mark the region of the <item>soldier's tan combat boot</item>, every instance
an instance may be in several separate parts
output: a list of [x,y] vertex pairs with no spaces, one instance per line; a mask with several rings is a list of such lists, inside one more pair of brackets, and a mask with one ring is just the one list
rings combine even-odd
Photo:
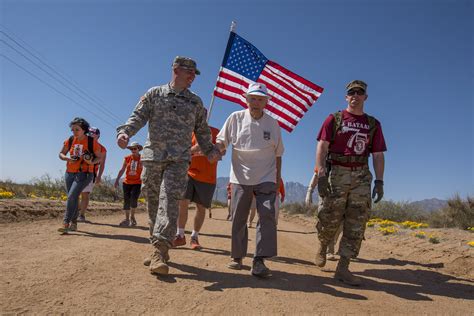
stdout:
[[149,265],[150,272],[154,274],[167,275],[169,271],[169,267],[165,258],[169,258],[168,252],[168,248],[167,246],[162,244],[159,244],[155,246],[156,248],[154,252],[151,257],[150,267]]
[[[143,264],[146,266],[150,266],[151,262],[151,257],[148,257],[143,260]],[[164,258],[164,260],[167,264],[170,260],[169,252],[167,252]]]
[[335,277],[335,278],[345,283],[350,285],[357,286],[361,285],[362,282],[360,278],[355,276],[349,271],[348,266],[349,268],[350,259],[346,257],[340,257],[336,270]]
[[326,262],[327,245],[320,242],[320,241],[317,237],[316,246],[316,250],[315,265],[322,268],[323,267],[325,266]]

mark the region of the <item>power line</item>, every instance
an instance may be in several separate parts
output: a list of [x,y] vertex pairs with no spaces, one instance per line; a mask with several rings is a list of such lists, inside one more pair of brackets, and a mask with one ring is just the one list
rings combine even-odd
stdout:
[[115,128],[115,126],[108,121],[102,118],[92,111],[90,110],[86,107],[62,92],[52,85],[48,83],[16,62],[12,59],[2,53],[0,53],[0,57],[1,56],[32,76],[41,82],[55,91],[68,99],[79,106],[93,115],[97,117],[112,127]]
[[[0,30],[0,33],[2,33],[17,45],[27,52],[37,60],[50,69],[70,85],[79,91],[95,104],[101,112],[107,116],[112,116],[112,119],[116,119],[119,125],[123,120],[119,118],[105,107],[100,104],[97,100],[103,103],[99,98],[90,96],[87,92],[80,88],[77,84],[73,83],[75,81],[68,79],[55,69],[22,45],[11,36],[4,31]],[[86,107],[77,102],[51,85],[47,83],[37,76],[12,60],[5,55],[2,54],[2,56],[46,85],[67,98],[84,109],[108,124],[114,128],[116,128],[108,121],[103,119],[96,113],[90,110]],[[28,57],[17,49],[4,40],[0,40],[1,41],[33,64],[69,90],[79,96],[80,98],[89,103],[82,95],[72,89],[63,82]],[[15,37],[40,55],[34,48],[23,40],[17,35],[15,34]],[[8,29],[4,25],[0,24],[4,29]],[[140,135],[142,139],[147,139],[142,135]],[[14,34],[10,29],[9,32]]]
[[[121,120],[120,118],[103,106],[92,97],[85,91],[79,87],[70,80],[64,76],[53,67],[49,65],[29,50],[19,43],[12,37],[4,31],[0,30],[0,34],[1,32],[17,45],[27,52],[37,60],[55,73],[70,85],[78,90],[87,97],[100,108],[105,110],[108,116],[109,114],[120,122]],[[30,59],[23,54],[18,51],[5,41],[1,40],[2,41],[38,67],[49,74],[53,78],[58,81],[60,81],[49,73],[43,69]],[[66,87],[71,90],[70,88],[63,84]],[[20,39],[16,34],[15,36]],[[79,95],[76,91],[75,93]]]
[[[83,97],[83,96],[72,89],[63,82],[55,77],[48,71],[36,63],[30,58],[5,41],[0,39],[0,42],[2,42],[29,61],[59,83],[60,84],[83,100],[87,102],[89,102],[88,100]],[[107,116],[109,114],[99,108],[98,108],[103,114]]]

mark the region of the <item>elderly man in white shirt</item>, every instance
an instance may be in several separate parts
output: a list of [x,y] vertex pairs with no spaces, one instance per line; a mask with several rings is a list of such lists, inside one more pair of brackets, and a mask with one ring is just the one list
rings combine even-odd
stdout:
[[256,248],[252,268],[252,275],[260,277],[270,277],[271,273],[264,263],[264,259],[277,255],[277,232],[275,216],[275,203],[276,195],[281,179],[281,159],[284,149],[282,141],[280,128],[276,120],[263,111],[270,97],[265,85],[261,83],[254,83],[249,85],[248,89],[245,95],[248,108],[244,110],[232,113],[227,119],[219,133],[216,142],[223,154],[228,146],[232,144],[232,162],[230,176],[230,181],[232,185],[232,231],[231,261],[228,268],[242,270],[242,259],[247,255],[248,239],[248,230],[246,224],[253,196],[255,195],[259,219],[256,229]]

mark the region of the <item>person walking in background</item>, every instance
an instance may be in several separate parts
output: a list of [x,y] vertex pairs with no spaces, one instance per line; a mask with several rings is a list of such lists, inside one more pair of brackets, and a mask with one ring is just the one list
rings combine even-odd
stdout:
[[346,85],[346,96],[347,106],[345,110],[329,115],[323,124],[317,138],[318,142],[316,156],[316,171],[319,200],[317,229],[318,233],[315,264],[321,268],[325,265],[328,244],[333,240],[341,224],[343,225],[342,237],[339,248],[340,258],[336,269],[335,278],[350,285],[361,285],[361,280],[349,271],[350,260],[358,256],[363,238],[371,206],[371,185],[373,177],[368,166],[368,157],[372,154],[375,179],[372,195],[376,203],[381,200],[383,196],[384,154],[386,147],[381,125],[375,118],[364,113],[364,104],[368,97],[367,92],[367,84],[360,80],[355,80]]
[[[106,155],[107,150],[103,145],[99,143],[100,149],[102,153],[102,159],[99,163],[94,165],[94,178],[83,190],[81,194],[80,205],[80,213],[78,219],[79,222],[86,222],[85,213],[89,205],[90,195],[95,185],[100,183],[101,181],[104,170],[105,169]],[[90,127],[88,135],[92,137],[98,141],[100,137],[100,130],[95,127]]]
[[70,231],[77,231],[77,222],[75,221],[79,212],[79,197],[83,189],[93,180],[94,174],[94,164],[99,163],[102,159],[102,155],[101,148],[96,139],[85,134],[89,131],[90,124],[85,119],[76,117],[69,124],[73,135],[64,141],[63,146],[59,154],[60,159],[66,161],[66,169],[65,178],[67,193],[66,209],[64,215],[63,224],[57,231],[66,234]]
[[176,233],[179,210],[179,202],[182,198],[186,186],[187,172],[191,158],[190,151],[193,131],[202,151],[212,163],[220,157],[220,153],[212,142],[211,133],[206,120],[206,111],[199,96],[189,90],[196,76],[200,74],[195,61],[187,57],[177,56],[172,63],[172,77],[170,83],[149,89],[140,100],[126,123],[117,128],[117,143],[120,148],[126,148],[130,137],[134,136],[140,129],[148,123],[148,137],[141,158],[143,164],[142,181],[147,203],[147,207],[149,218],[150,238],[154,249],[149,267],[151,274],[168,274],[169,270],[168,262],[170,249]]
[[[196,213],[195,213],[193,230],[191,235],[190,246],[192,250],[199,250],[202,248],[199,242],[199,233],[204,223],[206,207],[210,209],[216,185],[217,173],[217,162],[210,162],[202,153],[194,135],[193,134],[191,152],[192,156],[191,163],[188,169],[188,180],[186,190],[182,199],[179,203],[179,212],[177,233],[172,245],[175,247],[186,245],[185,228],[188,217],[188,209],[190,202],[196,203]],[[216,137],[219,132],[218,128],[210,127],[213,144],[216,140]]]
[[133,226],[137,225],[135,214],[138,204],[138,199],[140,195],[142,183],[141,176],[143,167],[141,161],[140,151],[144,148],[137,142],[133,142],[127,147],[131,152],[131,154],[125,157],[122,167],[118,174],[114,184],[115,189],[119,186],[119,182],[123,174],[125,173],[125,178],[122,185],[124,200],[123,206],[125,217],[125,219],[118,225],[124,227]]
[[230,145],[232,145],[232,159],[230,177],[232,185],[232,228],[231,261],[228,266],[231,269],[242,269],[243,258],[247,255],[248,237],[247,221],[253,196],[256,196],[256,204],[259,220],[256,229],[256,248],[251,273],[258,277],[269,277],[271,273],[264,263],[265,258],[277,256],[277,233],[275,215],[275,204],[276,192],[281,179],[281,157],[284,150],[281,135],[281,130],[276,120],[263,111],[270,97],[264,84],[260,83],[251,83],[248,88],[245,96],[248,108],[244,110],[232,113],[227,119],[217,137],[217,144],[222,152]]

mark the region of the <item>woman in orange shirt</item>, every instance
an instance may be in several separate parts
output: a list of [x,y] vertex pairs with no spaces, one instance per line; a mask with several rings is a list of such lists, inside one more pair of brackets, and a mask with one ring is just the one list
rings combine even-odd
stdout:
[[122,167],[117,176],[114,186],[117,188],[119,184],[119,181],[125,171],[126,171],[125,178],[123,182],[124,205],[125,219],[118,225],[123,226],[136,226],[137,224],[135,217],[135,213],[138,203],[138,199],[141,192],[141,175],[143,167],[140,159],[141,157],[139,152],[144,148],[137,142],[132,142],[127,148],[131,150],[131,154],[125,157]]
[[88,122],[82,118],[76,117],[69,124],[73,135],[64,141],[63,146],[59,154],[59,158],[67,162],[67,167],[65,175],[65,179],[68,197],[67,200],[63,223],[63,226],[57,230],[63,233],[77,230],[77,222],[74,220],[78,217],[79,207],[79,196],[82,191],[92,180],[94,176],[94,164],[100,162],[102,158],[100,147],[95,139],[86,135],[90,127]]

